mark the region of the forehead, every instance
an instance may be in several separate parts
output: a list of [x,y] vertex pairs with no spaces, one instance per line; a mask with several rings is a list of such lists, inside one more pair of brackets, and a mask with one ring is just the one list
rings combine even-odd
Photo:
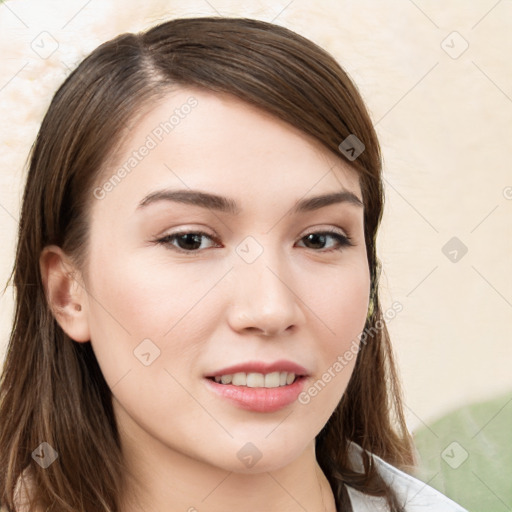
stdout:
[[105,199],[111,202],[135,203],[154,189],[163,187],[200,189],[214,191],[220,194],[243,199],[258,198],[260,202],[290,201],[305,196],[347,189],[362,200],[358,174],[342,157],[336,155],[311,136],[272,115],[229,94],[212,92],[192,87],[174,89],[137,115],[113,159],[109,162],[96,185],[108,189]]

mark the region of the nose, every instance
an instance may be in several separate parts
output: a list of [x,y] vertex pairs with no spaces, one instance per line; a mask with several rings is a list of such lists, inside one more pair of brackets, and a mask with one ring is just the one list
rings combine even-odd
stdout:
[[300,298],[293,288],[293,276],[287,267],[282,254],[271,258],[267,257],[270,251],[266,251],[252,263],[248,263],[242,260],[237,261],[231,276],[233,283],[233,294],[228,316],[228,320],[232,328],[240,333],[245,331],[268,336],[278,336],[284,334],[290,334],[303,324],[305,320]]

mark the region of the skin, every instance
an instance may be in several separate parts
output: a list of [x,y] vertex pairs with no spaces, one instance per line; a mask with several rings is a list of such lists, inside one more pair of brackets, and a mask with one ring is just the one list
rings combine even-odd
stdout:
[[[335,511],[330,485],[316,462],[314,440],[342,397],[356,362],[354,357],[307,405],[296,402],[274,413],[247,412],[213,393],[205,386],[205,373],[248,360],[270,362],[285,358],[306,367],[310,374],[304,390],[318,380],[351,345],[363,329],[368,308],[370,281],[364,237],[363,207],[346,202],[295,215],[289,213],[297,199],[348,189],[363,201],[357,174],[349,165],[306,134],[236,98],[192,88],[180,88],[158,101],[138,120],[104,176],[107,180],[172,112],[193,96],[199,103],[116,187],[99,200],[91,195],[90,253],[87,278],[57,246],[47,246],[39,258],[43,280],[54,314],[64,330],[76,342],[90,341],[113,396],[113,403],[131,481],[123,497],[123,512],[150,510],[155,512],[248,510],[253,511]],[[159,201],[138,210],[137,205],[149,193],[164,188],[197,189],[235,199],[242,211],[237,215],[170,201]],[[180,230],[208,232],[195,252],[178,239],[157,245],[153,241]],[[160,355],[147,367],[133,353],[144,339],[149,339],[160,349]],[[340,247],[332,236],[307,242],[306,235],[327,229],[350,236],[354,246]],[[249,441],[263,456],[249,469],[236,454]],[[263,251],[250,265],[235,250],[247,236],[254,237],[248,250],[253,255],[259,246]]]

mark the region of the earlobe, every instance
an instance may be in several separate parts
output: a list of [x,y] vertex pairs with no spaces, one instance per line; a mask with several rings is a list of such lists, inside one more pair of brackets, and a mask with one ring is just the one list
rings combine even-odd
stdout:
[[87,294],[84,286],[80,279],[80,274],[60,247],[53,245],[45,247],[41,253],[39,260],[41,275],[48,305],[53,315],[66,334],[72,339],[78,342],[85,342],[90,340],[87,312]]

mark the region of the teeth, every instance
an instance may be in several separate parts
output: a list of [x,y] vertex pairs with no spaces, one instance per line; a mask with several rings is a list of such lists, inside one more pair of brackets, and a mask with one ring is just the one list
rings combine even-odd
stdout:
[[259,373],[249,373],[247,374],[246,385],[249,387],[264,387],[265,385],[265,377],[263,374]]
[[264,384],[266,388],[272,388],[279,387],[280,383],[280,373],[278,372],[272,372],[274,373],[266,374],[265,376],[265,380]]
[[218,376],[214,377],[215,382],[225,384],[231,384],[237,386],[245,386],[255,388],[273,388],[280,387],[292,384],[295,380],[296,375],[294,373],[282,372],[273,372],[268,374],[256,373],[249,373],[239,372],[234,374]]
[[226,375],[222,376],[220,381],[221,381],[222,384],[230,384],[232,381],[232,375]]
[[247,376],[245,373],[239,372],[241,373],[235,373],[232,377],[232,384],[236,386],[246,386],[247,382]]

